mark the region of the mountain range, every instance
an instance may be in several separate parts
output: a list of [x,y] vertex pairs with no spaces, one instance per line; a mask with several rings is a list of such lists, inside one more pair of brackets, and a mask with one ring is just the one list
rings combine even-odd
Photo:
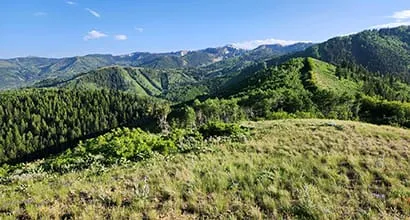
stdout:
[[[382,95],[393,100],[405,100],[403,93],[409,91],[406,83],[410,83],[410,39],[410,28],[405,26],[391,29],[371,30],[364,31],[353,35],[333,38],[325,42],[318,44],[300,43],[286,46],[276,45],[264,45],[252,50],[244,50],[229,46],[193,51],[182,51],[162,54],[136,53],[121,56],[103,55],[89,55],[81,57],[57,59],[35,58],[21,58],[4,61],[6,63],[20,64],[19,68],[13,69],[19,73],[10,72],[0,74],[2,89],[16,86],[71,88],[112,89],[163,98],[176,102],[187,101],[199,96],[217,96],[228,93],[232,88],[236,89],[240,88],[241,84],[259,72],[272,68],[293,59],[302,57],[306,58],[311,57],[328,63],[337,67],[350,68],[347,72],[352,73],[356,81],[369,81],[371,77],[382,76],[394,76],[402,82],[393,84],[388,95]],[[8,69],[3,67],[0,70],[4,72]],[[361,75],[358,79],[358,71]]]
[[247,61],[253,61],[286,54],[298,51],[303,50],[312,45],[309,43],[300,43],[288,46],[274,45],[270,45],[262,46],[253,50],[247,50],[236,48],[232,46],[227,46],[215,48],[210,48],[194,51],[182,51],[166,53],[159,53],[137,52],[126,55],[122,55],[118,56],[97,54],[64,58],[57,59],[53,58],[27,57],[0,60],[0,89],[16,88],[31,85],[36,82],[52,78],[67,79],[79,74],[107,66],[117,65],[121,66],[144,67],[158,69],[169,69],[198,68],[226,60],[233,59],[240,57]]
[[[198,96],[209,95],[226,94],[230,87],[238,87],[238,83],[265,69],[274,67],[295,58],[304,57],[311,57],[339,67],[353,66],[366,71],[372,76],[393,76],[404,82],[410,83],[410,28],[406,26],[396,28],[376,30],[368,30],[352,35],[333,38],[320,44],[300,43],[286,46],[278,45],[264,45],[252,50],[247,50],[236,48],[231,45],[194,51],[182,51],[166,53],[154,53],[138,52],[120,56],[106,55],[90,55],[60,59],[31,57],[0,60],[0,89],[5,89],[23,87],[31,87],[48,88],[52,87],[63,88],[114,89],[139,94],[159,97],[174,101],[187,101]],[[400,86],[396,88],[402,92],[407,90],[406,86]],[[356,69],[349,72],[363,72]]]
[[0,89],[6,89],[30,86],[40,82],[40,85],[47,85],[57,82],[70,80],[76,78],[78,74],[83,74],[104,67],[114,66],[123,67],[139,67],[157,71],[162,70],[168,72],[184,72],[184,77],[190,78],[189,82],[196,82],[206,79],[221,77],[233,77],[248,67],[264,61],[270,66],[280,64],[292,58],[303,57],[312,57],[338,66],[349,63],[360,66],[371,72],[381,75],[394,75],[410,83],[410,28],[406,25],[398,28],[375,30],[368,30],[352,35],[333,38],[325,42],[317,44],[307,43],[298,43],[293,45],[283,46],[278,44],[274,45],[264,45],[252,50],[247,50],[236,48],[230,45],[216,48],[210,48],[194,51],[182,51],[166,53],[157,53],[137,52],[119,56],[98,54],[57,59],[53,58],[27,57],[0,60]]

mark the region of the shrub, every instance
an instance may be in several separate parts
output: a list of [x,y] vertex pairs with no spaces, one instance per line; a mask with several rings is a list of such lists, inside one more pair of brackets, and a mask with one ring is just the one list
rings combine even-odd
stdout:
[[246,131],[237,124],[226,123],[218,122],[211,122],[204,125],[199,128],[199,132],[206,138],[224,136],[226,137],[231,136],[238,136],[238,135],[246,133]]
[[406,127],[410,127],[410,103],[404,103],[397,101],[384,101],[371,97],[364,96],[361,100],[361,108],[359,113],[360,119],[369,122],[379,124],[383,124],[398,125]]
[[177,146],[173,139],[153,134],[143,131],[140,129],[132,129],[125,128],[121,129],[116,129],[106,134],[93,139],[88,140],[84,142],[80,142],[77,147],[71,150],[69,149],[57,157],[46,160],[42,165],[46,171],[52,171],[62,173],[86,169],[95,166],[106,166],[123,163],[127,161],[132,161],[136,162],[142,160],[152,157],[156,153],[167,155],[168,154],[177,152],[178,150]]
[[278,111],[280,112],[272,112],[268,117],[268,119],[272,120],[289,119],[293,119],[297,117],[294,114],[282,111]]

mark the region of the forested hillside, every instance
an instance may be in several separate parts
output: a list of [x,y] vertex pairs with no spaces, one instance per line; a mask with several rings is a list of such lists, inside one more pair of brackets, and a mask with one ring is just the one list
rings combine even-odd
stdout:
[[[214,94],[213,99],[209,99],[202,102],[196,101],[192,107],[198,112],[197,117],[204,119],[209,116],[211,120],[236,121],[239,114],[248,119],[308,118],[332,118],[354,120],[362,120],[375,123],[386,124],[393,124],[410,127],[410,106],[408,102],[410,98],[410,86],[393,77],[380,77],[372,74],[360,67],[338,67],[310,58],[296,58],[278,66],[268,67],[262,64],[253,68],[257,71],[251,74],[248,69],[238,76],[227,82],[218,93]],[[201,105],[205,110],[197,108]]]
[[159,69],[138,68],[113,66],[111,67],[106,67],[78,75],[70,79],[61,81],[53,80],[48,80],[42,81],[34,85],[35,87],[42,88],[56,87],[57,88],[86,89],[108,89],[122,91],[140,95],[159,96],[166,93],[170,90],[177,86],[184,85],[197,82],[197,80],[186,71],[170,69],[163,70]]
[[410,82],[410,26],[404,26],[396,28],[375,30],[367,30],[353,35],[333,38],[323,43],[315,45],[302,52],[299,52],[291,57],[313,57],[334,64],[340,65],[344,63],[351,63],[362,66],[371,72],[378,73],[385,75],[391,75],[400,76],[408,82]]
[[44,157],[53,152],[58,152],[72,146],[82,139],[98,135],[118,127],[143,127],[156,129],[160,128],[168,113],[169,107],[166,103],[130,94],[123,93],[113,90],[52,90],[27,90],[4,92],[0,94],[0,163],[18,161]]

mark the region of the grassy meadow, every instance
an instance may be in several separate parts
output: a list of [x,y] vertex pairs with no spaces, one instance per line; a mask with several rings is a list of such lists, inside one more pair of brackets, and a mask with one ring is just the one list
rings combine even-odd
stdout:
[[308,119],[310,120],[287,120],[256,122],[243,122],[242,125],[250,129],[251,135],[245,140],[234,140],[223,138],[215,138],[207,141],[201,149],[195,152],[164,155],[158,154],[144,161],[97,169],[91,169],[63,174],[49,173],[40,173],[21,175],[10,175],[1,179],[0,190],[0,219],[156,219],[192,219],[196,218],[227,219],[405,219],[410,217],[410,131],[405,129],[354,122]]

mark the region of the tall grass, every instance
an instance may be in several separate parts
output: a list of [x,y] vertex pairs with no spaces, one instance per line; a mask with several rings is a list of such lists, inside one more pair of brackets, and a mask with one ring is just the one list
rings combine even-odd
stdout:
[[90,170],[60,175],[49,175],[39,178],[18,176],[0,185],[0,218],[10,217],[53,218],[120,219],[124,218],[139,219],[189,219],[193,218],[230,219],[381,219],[404,219],[410,216],[410,131],[397,128],[376,126],[367,124],[352,122],[317,120],[285,120],[269,122],[247,122],[242,125],[252,130],[252,138],[244,142],[212,140],[206,144],[214,150],[198,153],[163,155],[158,154],[145,161],[110,168],[102,172]]

